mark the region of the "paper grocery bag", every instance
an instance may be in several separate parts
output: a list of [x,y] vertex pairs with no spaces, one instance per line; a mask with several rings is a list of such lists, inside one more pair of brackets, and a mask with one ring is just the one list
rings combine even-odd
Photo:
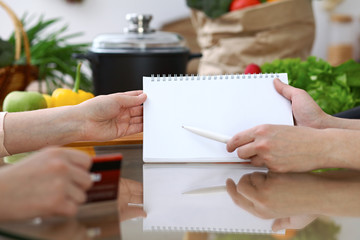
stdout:
[[203,56],[200,62],[198,72],[201,75],[216,74],[227,74],[242,73],[248,64],[253,63],[260,65],[264,63],[283,58],[297,58],[305,59],[310,55],[315,35],[315,25],[311,2],[310,0],[281,0],[277,2],[271,2],[262,4],[227,13],[218,18],[212,19],[206,16],[203,12],[193,9],[191,16],[192,23],[196,30],[198,42],[202,50]]

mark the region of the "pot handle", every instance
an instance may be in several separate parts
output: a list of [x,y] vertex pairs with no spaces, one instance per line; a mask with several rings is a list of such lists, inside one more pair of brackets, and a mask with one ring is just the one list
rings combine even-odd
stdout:
[[188,61],[198,58],[201,58],[203,56],[202,53],[190,53],[188,57]]

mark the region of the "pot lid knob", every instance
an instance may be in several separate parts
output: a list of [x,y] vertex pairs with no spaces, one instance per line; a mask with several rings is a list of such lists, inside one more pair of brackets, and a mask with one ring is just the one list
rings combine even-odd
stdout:
[[150,33],[155,31],[155,30],[150,28],[150,22],[152,19],[152,15],[148,14],[141,14],[131,13],[133,14],[128,14],[126,15],[126,19],[129,23],[129,25],[128,27],[124,29],[124,32],[143,33]]

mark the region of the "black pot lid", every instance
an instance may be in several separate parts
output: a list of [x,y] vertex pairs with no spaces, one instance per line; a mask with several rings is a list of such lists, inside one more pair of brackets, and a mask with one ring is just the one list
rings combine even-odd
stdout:
[[128,28],[125,28],[123,33],[102,34],[96,37],[93,41],[91,49],[92,52],[101,53],[115,53],[138,52],[170,52],[189,51],[186,47],[184,38],[180,35],[175,33],[156,31],[150,28],[149,24],[152,18],[152,15],[132,14],[127,14],[126,18],[129,24]]

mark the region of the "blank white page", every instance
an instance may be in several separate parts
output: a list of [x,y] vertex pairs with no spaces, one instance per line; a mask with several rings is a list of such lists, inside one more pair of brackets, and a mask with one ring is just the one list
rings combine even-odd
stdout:
[[143,77],[143,89],[148,98],[144,104],[143,157],[144,162],[215,162],[224,161],[231,162],[244,161],[237,157],[236,153],[227,153],[225,144],[199,136],[186,130],[182,126],[191,126],[226,135],[232,136],[239,132],[261,124],[272,124],[293,125],[292,111],[290,102],[278,93],[273,84],[273,78],[278,77],[282,82],[287,83],[287,74],[268,74],[207,76],[155,77]]

